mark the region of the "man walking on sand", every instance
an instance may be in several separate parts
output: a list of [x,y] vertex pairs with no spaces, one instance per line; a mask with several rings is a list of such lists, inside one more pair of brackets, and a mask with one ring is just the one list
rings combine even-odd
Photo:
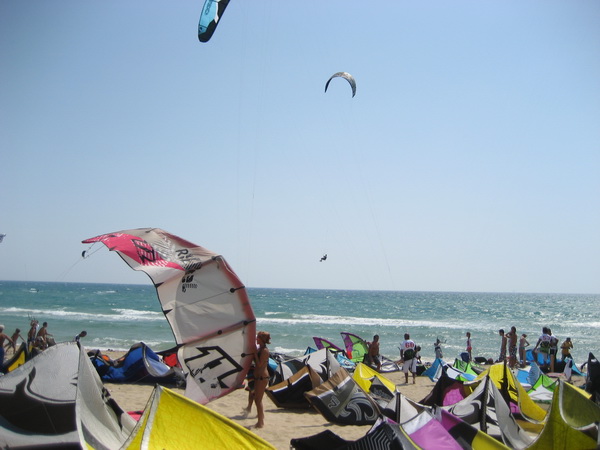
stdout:
[[402,370],[405,375],[405,383],[408,384],[409,372],[412,373],[413,380],[413,384],[416,384],[416,370],[417,366],[416,349],[416,344],[410,339],[410,335],[406,332],[404,335],[404,340],[401,345],[400,350],[400,355],[403,362]]

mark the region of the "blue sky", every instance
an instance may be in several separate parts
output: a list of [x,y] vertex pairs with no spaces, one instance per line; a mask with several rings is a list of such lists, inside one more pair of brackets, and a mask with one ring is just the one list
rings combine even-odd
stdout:
[[[600,1],[430,1],[426,2],[270,1],[232,0],[210,42],[202,45],[195,34],[203,1],[10,1],[0,2],[0,233],[8,234],[0,246],[0,279],[126,283],[150,283],[145,275],[130,270],[116,255],[103,250],[82,261],[83,239],[110,231],[157,226],[224,255],[246,285],[254,287],[600,293]],[[359,87],[353,99],[347,82],[338,78],[323,92],[328,76],[340,70],[353,74]]]

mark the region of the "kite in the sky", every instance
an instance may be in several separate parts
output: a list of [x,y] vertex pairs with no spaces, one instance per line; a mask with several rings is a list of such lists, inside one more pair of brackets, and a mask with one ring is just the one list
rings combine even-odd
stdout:
[[356,93],[356,82],[353,76],[350,74],[346,72],[339,72],[332,75],[327,82],[325,86],[325,92],[327,92],[328,87],[333,78],[340,77],[346,79],[350,85],[352,89],[352,97],[354,97]]
[[323,261],[327,260],[327,254],[324,254],[321,258],[319,262],[323,262]]
[[245,287],[222,256],[157,228],[142,228],[111,233],[84,240],[83,243],[102,242],[112,251],[116,251],[132,269],[145,272],[152,280],[156,288],[162,309],[172,329],[178,349],[177,358],[186,375],[186,397],[203,404],[236,390],[242,384],[256,353],[256,320]]
[[230,0],[205,0],[205,2],[200,17],[198,28],[198,39],[202,42],[208,42],[212,36]]
[[7,234],[0,234],[0,243],[1,243],[6,235]]

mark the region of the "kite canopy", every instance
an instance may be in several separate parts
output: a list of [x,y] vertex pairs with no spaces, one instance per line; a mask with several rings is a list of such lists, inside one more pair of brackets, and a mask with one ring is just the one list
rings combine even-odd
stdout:
[[238,388],[243,381],[256,351],[255,340],[256,326],[255,317],[245,287],[222,256],[157,228],[142,228],[111,233],[84,240],[83,243],[103,242],[111,251],[116,251],[132,269],[145,272],[152,280],[156,288],[162,309],[170,325],[179,348],[177,356],[186,377],[186,397],[201,403],[205,403],[229,393]]
[[325,86],[325,92],[327,92],[328,87],[333,78],[340,77],[346,79],[350,85],[352,89],[352,97],[354,97],[356,93],[356,82],[353,76],[350,74],[346,72],[337,72],[330,77]]
[[230,0],[205,0],[205,2],[200,17],[198,28],[198,38],[200,42],[208,42],[212,36]]

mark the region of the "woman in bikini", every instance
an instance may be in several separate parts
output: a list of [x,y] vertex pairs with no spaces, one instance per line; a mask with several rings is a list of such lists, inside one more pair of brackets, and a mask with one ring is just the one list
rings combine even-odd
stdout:
[[263,331],[258,331],[256,340],[258,347],[255,360],[254,379],[254,401],[257,408],[258,418],[256,428],[264,428],[264,418],[263,397],[269,381],[268,364],[270,352],[266,345],[270,343],[270,333]]

